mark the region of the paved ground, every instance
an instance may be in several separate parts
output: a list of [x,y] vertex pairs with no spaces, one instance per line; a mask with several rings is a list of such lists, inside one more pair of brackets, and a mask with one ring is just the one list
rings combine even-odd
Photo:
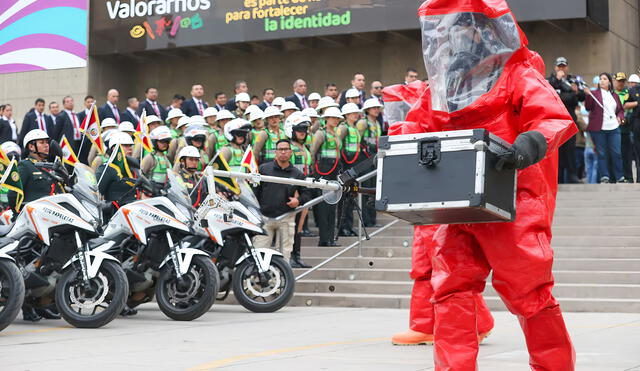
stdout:
[[[413,347],[393,347],[388,340],[394,332],[405,328],[408,314],[407,310],[387,309],[326,308],[287,308],[275,314],[252,314],[240,307],[219,305],[199,320],[185,323],[170,321],[152,304],[146,304],[136,317],[117,320],[105,328],[96,330],[71,329],[62,321],[42,321],[33,325],[18,320],[0,334],[0,369],[4,371],[19,370],[194,370],[222,369],[227,370],[282,370],[295,369],[318,370],[433,370],[432,348],[427,346]],[[640,371],[640,314],[567,313],[566,318],[576,346],[578,361],[577,371]],[[527,355],[517,322],[509,313],[497,312],[495,330],[481,347],[479,363],[481,370],[527,371]]]

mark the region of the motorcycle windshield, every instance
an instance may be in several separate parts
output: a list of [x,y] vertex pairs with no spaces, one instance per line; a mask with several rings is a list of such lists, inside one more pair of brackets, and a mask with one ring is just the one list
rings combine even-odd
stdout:
[[433,110],[442,111],[451,113],[465,108],[490,91],[498,80],[508,60],[521,46],[521,42],[516,22],[510,12],[493,19],[481,13],[465,12],[441,15],[429,15],[421,17],[424,61],[431,87]]
[[175,172],[171,170],[167,170],[168,179],[168,183],[167,198],[178,205],[189,211],[185,216],[189,217],[192,213],[192,209],[191,200],[189,196],[188,190],[184,182]]
[[256,197],[248,183],[244,180],[238,180],[239,187],[241,191],[240,195],[238,197],[239,202],[248,207],[254,208],[260,211],[260,206],[258,201]]
[[74,191],[83,198],[90,201],[95,203],[97,205],[100,200],[100,196],[98,190],[96,178],[91,168],[78,162],[75,166],[76,179],[76,183],[74,186]]

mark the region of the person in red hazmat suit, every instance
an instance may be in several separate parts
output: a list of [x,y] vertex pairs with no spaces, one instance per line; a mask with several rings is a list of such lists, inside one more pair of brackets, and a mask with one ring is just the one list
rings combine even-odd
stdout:
[[[526,339],[531,369],[555,371],[574,370],[575,353],[558,304],[551,291],[554,283],[552,272],[553,252],[550,246],[552,221],[557,190],[557,148],[576,133],[576,128],[561,101],[539,71],[540,62],[527,47],[527,41],[505,0],[428,0],[419,9],[423,36],[423,53],[430,84],[431,109],[414,109],[412,120],[423,131],[438,131],[484,128],[512,144],[511,148],[501,155],[496,168],[518,168],[518,183],[516,195],[517,218],[511,223],[462,224],[438,226],[431,240],[433,244],[431,284],[433,288],[431,299],[434,310],[434,355],[436,370],[460,371],[477,370],[479,309],[475,297],[484,290],[486,277],[492,271],[492,284],[510,311],[517,315]],[[418,105],[424,105],[424,96]]]
[[[433,294],[433,289],[430,282],[432,271],[431,261],[433,249],[432,237],[438,226],[415,226],[412,253],[412,265],[410,276],[414,281],[410,305],[410,313],[409,330],[392,336],[392,344],[397,345],[410,345],[433,344],[434,322],[434,309],[430,301]],[[426,83],[419,81],[411,83],[395,85],[387,87],[383,90],[385,105],[385,110],[391,123],[389,135],[411,134],[423,132],[422,127],[415,122],[408,122],[414,119],[418,120],[430,115],[430,92]],[[477,293],[475,300],[478,310],[478,335],[480,343],[490,333],[494,324],[493,318],[481,294]],[[410,110],[413,105],[421,98],[423,103]],[[394,125],[394,121],[403,120]]]

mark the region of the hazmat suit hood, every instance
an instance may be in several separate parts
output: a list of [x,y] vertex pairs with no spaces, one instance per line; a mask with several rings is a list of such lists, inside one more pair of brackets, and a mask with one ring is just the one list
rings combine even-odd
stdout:
[[493,89],[508,64],[520,60],[519,56],[526,54],[527,39],[519,27],[505,0],[428,0],[418,9],[422,28],[424,62],[430,81],[433,110],[455,113],[471,105]]

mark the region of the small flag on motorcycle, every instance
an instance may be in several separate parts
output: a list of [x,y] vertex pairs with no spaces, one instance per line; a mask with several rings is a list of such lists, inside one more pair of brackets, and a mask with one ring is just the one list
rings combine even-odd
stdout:
[[[215,181],[229,190],[236,194],[240,194],[240,189],[236,179],[227,177],[222,177],[216,176]],[[213,160],[211,165],[214,170],[231,171],[229,166],[225,158],[218,153]]]
[[253,146],[249,145],[245,152],[245,153],[241,162],[241,166],[246,167],[249,171],[251,173],[258,173],[258,166],[253,153],[252,147]]
[[81,131],[96,147],[101,154],[104,154],[104,144],[101,135],[100,120],[95,102],[90,109],[91,113],[85,117],[81,125]]
[[63,162],[71,166],[75,166],[78,161],[77,157],[66,137],[66,136],[63,135],[60,142],[60,146],[62,150],[63,154]]

